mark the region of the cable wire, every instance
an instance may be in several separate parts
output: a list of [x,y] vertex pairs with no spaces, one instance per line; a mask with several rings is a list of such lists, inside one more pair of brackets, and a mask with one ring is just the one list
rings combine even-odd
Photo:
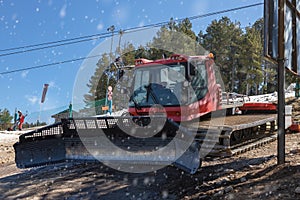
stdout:
[[[79,43],[93,40],[106,38],[108,37],[112,37],[111,33],[117,33],[120,31],[112,31],[114,32],[97,34],[86,36],[78,37],[74,38],[43,43],[24,46],[5,49],[0,50],[1,51],[8,51],[29,48],[33,49],[30,49],[1,54],[0,53],[0,57],[5,56],[16,54],[24,53],[34,51],[61,46]],[[206,17],[235,11],[258,6],[265,4],[263,3],[255,3],[257,4],[252,4],[244,6],[223,10],[195,16],[184,18],[176,19],[172,21],[179,22],[185,19],[193,20]],[[0,72],[0,75],[10,74],[11,73],[46,67],[61,64],[78,61],[81,60],[88,59],[100,56],[101,55],[93,56],[79,58],[68,60],[40,65],[13,70],[6,71]],[[160,27],[168,24],[171,21],[164,21],[166,22],[161,22],[142,26],[138,27],[134,27],[123,30],[122,31],[127,33],[134,32],[156,27]],[[44,47],[38,47],[43,45]],[[31,48],[36,46],[37,48]],[[61,43],[63,44],[56,44]],[[45,46],[44,45],[49,45]]]
[[[85,42],[104,38],[112,36],[110,34],[110,33],[99,33],[101,34],[96,34],[79,37],[61,40],[48,42],[37,44],[29,45],[18,47],[4,49],[0,49],[0,52],[7,51],[17,50],[22,49],[26,49],[28,50],[23,50],[6,53],[0,54],[0,57],[6,56],[23,53],[34,51],[61,46],[79,43],[81,42]],[[193,20],[206,17],[225,13],[235,11],[252,7],[257,7],[255,6],[263,5],[263,3],[255,3],[257,4],[253,4],[240,7],[219,11],[209,13],[190,17],[177,19],[173,20],[175,22],[179,22],[184,20],[185,19]],[[122,30],[125,32],[144,30],[145,28],[149,28],[160,27],[169,23],[169,21],[165,21],[163,22],[162,22],[151,24],[146,25],[138,27],[134,27]],[[119,32],[117,31],[112,31],[111,33],[116,34]],[[34,47],[38,47],[39,48],[32,48]],[[58,43],[63,43],[61,44],[56,44]],[[43,47],[39,47],[39,46],[45,46]],[[44,45],[50,45],[48,46]],[[74,42],[69,42],[72,41]],[[27,49],[30,48],[32,49]]]
[[89,59],[97,57],[99,57],[102,55],[93,55],[95,56],[90,56],[84,57],[68,60],[62,61],[51,63],[40,65],[35,66],[31,67],[24,68],[13,70],[8,71],[0,72],[0,75],[3,75],[11,73],[23,71],[35,69],[42,68],[55,65],[68,63],[82,60]]

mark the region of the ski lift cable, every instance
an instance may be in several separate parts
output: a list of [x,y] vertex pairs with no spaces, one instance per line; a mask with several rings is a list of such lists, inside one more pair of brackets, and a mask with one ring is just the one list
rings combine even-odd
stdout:
[[[96,35],[79,37],[80,38],[82,38],[95,37],[90,39],[85,39],[77,41],[60,44],[43,47],[41,47],[34,49],[23,50],[17,53],[24,53],[30,51],[38,50],[55,47],[56,46],[62,46],[66,45],[71,44],[93,40],[96,38],[99,39],[107,38],[108,37],[112,37],[112,33],[120,33],[118,34],[130,33],[161,26],[165,25],[170,22],[162,22],[154,24],[145,25],[145,26],[131,28],[120,31],[113,31],[109,33],[104,34],[100,34],[103,36],[96,37]],[[63,64],[77,61],[101,56],[99,55],[94,55],[96,56],[91,56],[78,58],[69,60],[62,61],[35,66],[11,70],[0,72],[0,75],[2,75],[34,69],[43,68],[60,64]],[[248,5],[246,6],[238,7],[230,9],[214,12],[196,16],[190,17],[187,19],[193,20],[214,15],[220,14],[228,12],[232,12],[238,10],[244,9],[261,5],[263,5],[263,3],[257,3],[255,4]],[[70,41],[78,39],[79,38],[74,38],[72,39],[63,40],[59,41],[49,42],[33,45],[31,45],[20,47],[16,47],[15,49],[19,48],[18,49],[36,46],[41,46],[47,44],[53,44],[58,43],[62,41]],[[174,20],[175,21],[181,21],[187,18],[183,18]],[[9,53],[13,55],[14,52]],[[3,54],[0,54],[0,58],[1,56]]]
[[[112,31],[109,33],[104,33],[89,35],[78,37],[67,39],[55,41],[46,42],[37,44],[34,44],[17,47],[2,49],[0,49],[0,52],[10,51],[14,51],[12,52],[4,53],[0,54],[0,57],[6,56],[23,53],[34,51],[61,46],[67,45],[94,40],[109,37],[111,37],[110,33],[117,34],[121,34],[121,32],[119,31]],[[188,17],[187,18],[173,19],[174,22],[179,22],[184,20],[185,19],[193,20],[206,17],[225,13],[258,6],[265,4],[263,3],[255,3],[257,4],[252,4],[244,6],[228,9],[199,15]],[[169,23],[169,21],[165,21],[163,22],[155,23],[142,26],[129,28],[122,31],[122,34],[125,32],[139,31],[144,30],[150,28],[160,27]],[[40,46],[44,46],[45,47],[40,47]],[[15,50],[19,50],[20,51],[15,51]],[[38,48],[33,48],[36,47]]]

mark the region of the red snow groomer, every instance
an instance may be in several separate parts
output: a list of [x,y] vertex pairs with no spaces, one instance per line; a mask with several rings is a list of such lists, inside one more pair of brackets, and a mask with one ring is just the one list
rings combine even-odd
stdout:
[[[135,63],[133,81],[130,98],[128,104],[128,116],[97,116],[63,119],[58,123],[21,135],[18,142],[14,145],[16,156],[16,163],[18,167],[23,168],[55,163],[67,160],[81,160],[85,161],[98,160],[110,166],[120,170],[139,172],[143,172],[143,166],[149,166],[154,170],[158,167],[172,164],[191,173],[195,173],[201,164],[201,159],[206,155],[231,155],[235,153],[236,149],[270,135],[275,129],[276,114],[250,116],[246,115],[232,116],[224,118],[226,114],[226,109],[232,109],[237,105],[222,105],[222,93],[221,86],[216,80],[214,59],[212,55],[194,56],[188,56],[175,54],[168,58],[156,60],[137,59]],[[210,120],[213,115],[218,116]]]

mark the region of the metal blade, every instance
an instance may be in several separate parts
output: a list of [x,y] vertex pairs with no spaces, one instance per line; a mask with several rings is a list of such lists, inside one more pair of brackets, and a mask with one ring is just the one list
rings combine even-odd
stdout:
[[191,174],[195,174],[200,166],[201,166],[200,151],[200,144],[197,142],[193,142],[193,144],[186,150],[184,154],[177,159],[174,164],[177,167]]
[[14,144],[15,154],[15,161],[18,168],[24,168],[33,167],[50,164],[61,162],[65,161],[65,154],[66,156],[65,146],[63,140],[60,138],[52,138],[54,139],[39,140]]

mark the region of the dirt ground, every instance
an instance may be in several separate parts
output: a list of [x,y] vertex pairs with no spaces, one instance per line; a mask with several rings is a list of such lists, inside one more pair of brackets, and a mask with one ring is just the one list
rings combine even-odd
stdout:
[[277,165],[277,141],[267,144],[262,147],[228,158],[218,158],[205,160],[202,164],[202,168],[194,175],[187,174],[180,170],[170,166],[152,173],[140,174],[131,174],[117,171],[109,168],[99,163],[91,163],[87,164],[63,163],[45,167],[22,170],[16,168],[14,162],[14,151],[11,145],[17,141],[17,136],[13,136],[8,139],[2,139],[0,142],[0,199],[182,199],[186,200],[191,199],[300,199],[300,164],[300,133],[286,135],[286,163],[282,165]]

